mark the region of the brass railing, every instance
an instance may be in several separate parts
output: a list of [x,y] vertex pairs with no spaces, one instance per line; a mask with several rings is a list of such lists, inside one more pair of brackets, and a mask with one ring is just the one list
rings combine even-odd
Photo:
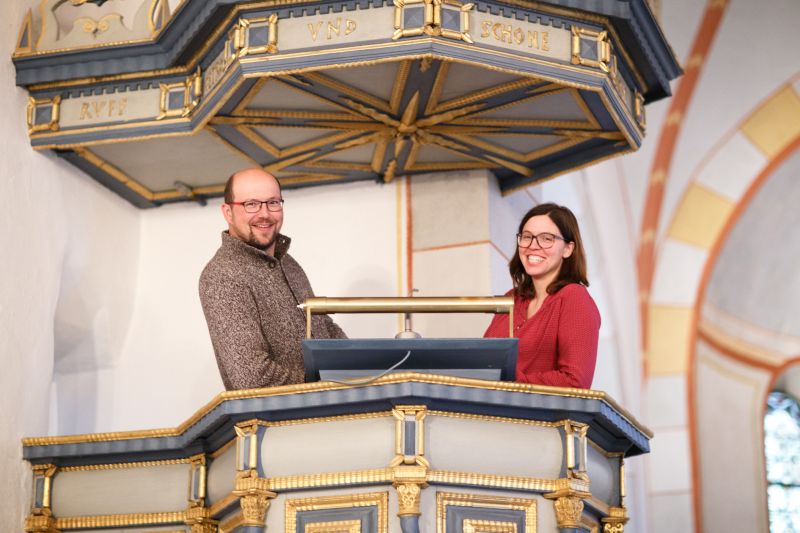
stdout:
[[311,314],[357,313],[509,313],[509,336],[513,338],[513,298],[506,296],[469,296],[467,297],[369,297],[335,298],[318,297],[306,299],[299,307],[306,312],[306,328],[307,338],[311,338]]

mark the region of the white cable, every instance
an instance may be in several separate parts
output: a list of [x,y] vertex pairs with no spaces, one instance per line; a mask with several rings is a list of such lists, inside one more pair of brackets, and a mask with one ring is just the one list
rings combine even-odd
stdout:
[[343,385],[365,385],[373,382],[400,366],[411,356],[411,350],[409,350],[403,358],[392,366],[376,376],[359,379],[347,380],[326,379],[325,381],[327,381]]

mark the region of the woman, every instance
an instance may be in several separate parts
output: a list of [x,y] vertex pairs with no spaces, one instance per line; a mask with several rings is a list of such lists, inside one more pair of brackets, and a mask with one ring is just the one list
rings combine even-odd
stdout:
[[[517,236],[518,250],[508,265],[513,283],[514,309],[513,318],[515,337],[519,338],[516,380],[520,382],[567,387],[590,388],[595,368],[600,320],[599,312],[587,290],[586,261],[577,221],[569,209],[549,202],[532,208],[522,219]],[[497,314],[483,337],[507,337],[509,330],[509,314]]]

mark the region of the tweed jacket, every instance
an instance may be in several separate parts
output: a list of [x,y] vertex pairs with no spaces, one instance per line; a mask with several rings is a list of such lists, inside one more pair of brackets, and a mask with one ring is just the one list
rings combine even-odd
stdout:
[[[222,235],[222,245],[204,269],[200,277],[199,288],[200,297],[221,376],[226,389],[256,388],[304,382],[304,370],[301,342],[306,336],[305,315],[297,306],[313,294],[308,278],[299,264],[287,253],[291,239],[279,233],[277,238],[274,257],[230,235],[226,230]],[[313,315],[312,320],[312,337],[317,338],[346,338],[344,332],[326,315]]]

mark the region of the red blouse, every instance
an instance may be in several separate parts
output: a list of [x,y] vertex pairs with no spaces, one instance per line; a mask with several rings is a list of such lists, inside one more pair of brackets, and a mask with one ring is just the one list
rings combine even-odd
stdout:
[[[590,388],[595,369],[600,323],[600,315],[595,303],[584,286],[570,283],[554,294],[547,296],[538,311],[531,318],[525,319],[530,299],[514,298],[514,334],[519,340],[516,373],[516,381],[554,386],[584,388]],[[509,331],[508,314],[496,314],[483,337],[508,337]]]

